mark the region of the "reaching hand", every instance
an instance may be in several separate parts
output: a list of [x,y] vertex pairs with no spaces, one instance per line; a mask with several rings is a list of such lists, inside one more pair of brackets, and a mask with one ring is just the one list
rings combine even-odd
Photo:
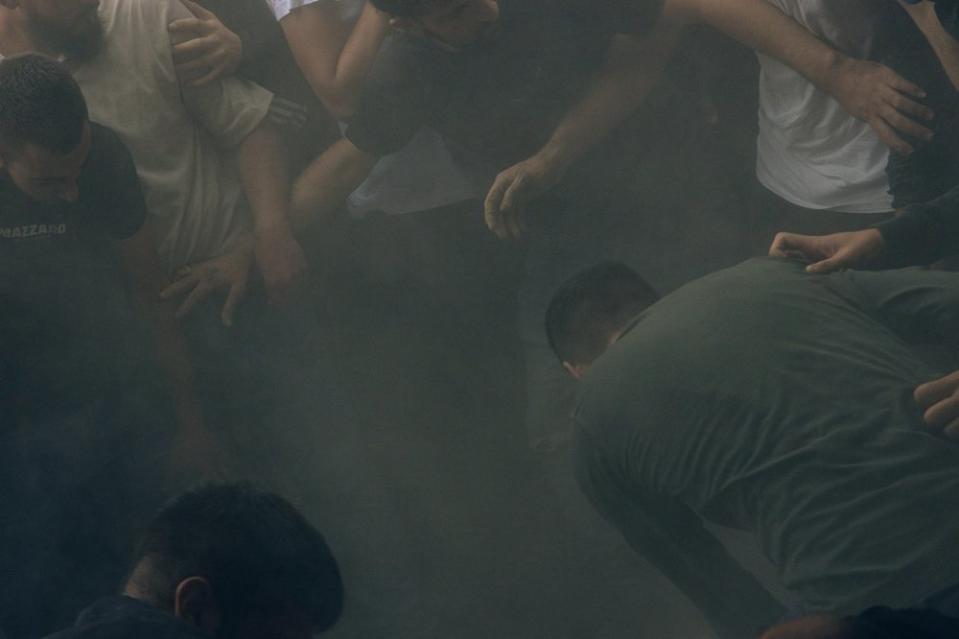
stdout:
[[924,421],[930,426],[940,430],[949,439],[959,440],[959,370],[943,378],[921,385],[915,390],[914,397],[916,402],[924,412]]
[[225,326],[232,326],[234,312],[237,305],[246,295],[252,258],[252,251],[247,243],[231,252],[206,261],[186,266],[177,271],[176,280],[161,292],[161,299],[168,300],[186,294],[185,298],[178,307],[176,317],[181,318],[187,315],[197,303],[205,299],[218,289],[228,288],[228,295],[221,313],[221,320]]
[[905,134],[920,140],[930,140],[933,132],[916,119],[930,120],[935,116],[930,109],[913,99],[926,97],[923,90],[900,76],[889,68],[874,62],[846,58],[841,62],[826,89],[851,115],[868,123],[874,130],[882,142],[900,154],[908,155],[915,149],[898,134]]
[[242,55],[242,43],[240,38],[226,27],[214,14],[191,0],[181,0],[195,17],[176,20],[168,26],[170,34],[187,36],[191,38],[173,45],[173,56],[176,72],[181,82],[190,87],[198,87],[206,85],[234,73],[239,65]]
[[868,229],[860,231],[839,233],[823,236],[810,236],[787,233],[777,233],[769,250],[769,256],[801,259],[809,264],[806,270],[811,273],[824,274],[847,268],[862,268],[868,266],[881,256],[884,248],[884,241],[880,232],[876,229]]
[[289,302],[305,279],[307,271],[307,263],[300,245],[288,229],[258,230],[255,236],[255,250],[256,260],[263,278],[269,302],[273,304],[284,304]]
[[559,182],[562,172],[556,165],[539,155],[535,155],[505,170],[498,175],[487,195],[484,205],[484,213],[487,226],[501,239],[518,239],[526,233],[526,207],[533,200],[539,197]]

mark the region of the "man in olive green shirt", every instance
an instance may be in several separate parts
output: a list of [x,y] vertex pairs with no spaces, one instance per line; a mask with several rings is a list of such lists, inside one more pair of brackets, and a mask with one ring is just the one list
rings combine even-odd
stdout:
[[913,398],[914,388],[940,374],[915,355],[909,341],[954,341],[959,334],[959,274],[927,271],[845,272],[817,277],[795,262],[768,258],[753,260],[693,282],[644,310],[643,289],[616,265],[601,266],[567,285],[555,298],[546,321],[550,341],[566,368],[583,381],[578,406],[576,460],[581,485],[596,507],[701,609],[721,637],[747,637],[781,616],[783,608],[703,527],[703,520],[751,531],[783,582],[810,610],[847,615],[876,604],[902,608],[919,604],[959,582],[959,446],[929,431]]

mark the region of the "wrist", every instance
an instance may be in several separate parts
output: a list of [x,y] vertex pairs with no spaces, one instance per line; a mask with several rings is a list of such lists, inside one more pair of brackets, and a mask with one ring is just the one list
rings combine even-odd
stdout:
[[533,157],[545,167],[547,173],[554,175],[558,179],[565,173],[574,161],[576,154],[570,145],[559,140],[551,139],[547,144],[536,153]]
[[830,95],[835,96],[839,85],[843,80],[852,59],[842,53],[829,47],[820,57],[817,63],[813,65],[809,78],[813,84],[819,87]]

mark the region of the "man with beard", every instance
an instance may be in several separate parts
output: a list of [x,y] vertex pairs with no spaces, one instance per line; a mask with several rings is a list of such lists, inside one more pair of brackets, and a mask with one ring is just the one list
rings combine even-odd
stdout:
[[[130,149],[144,185],[148,209],[157,226],[159,250],[168,274],[177,274],[178,282],[166,295],[186,295],[178,314],[183,315],[216,290],[228,290],[221,318],[229,326],[236,306],[245,295],[254,254],[271,299],[283,302],[304,268],[303,256],[286,223],[290,187],[283,154],[267,118],[273,95],[257,86],[232,77],[201,85],[178,82],[169,24],[195,17],[179,0],[0,0],[0,56],[35,51],[63,58],[84,90],[93,120],[109,125]],[[231,151],[239,162],[239,176],[232,162],[223,161],[223,149]],[[246,221],[248,207],[253,210],[254,228]]]
[[166,281],[156,251],[153,232],[130,154],[112,131],[90,122],[80,88],[63,66],[35,53],[0,60],[0,315],[0,575],[0,621],[19,636],[42,630],[116,576],[111,572],[122,568],[124,529],[137,524],[138,506],[160,492],[161,476],[169,470],[170,438],[176,421],[177,473],[185,472],[209,450],[188,348],[174,317],[174,304],[156,302]]

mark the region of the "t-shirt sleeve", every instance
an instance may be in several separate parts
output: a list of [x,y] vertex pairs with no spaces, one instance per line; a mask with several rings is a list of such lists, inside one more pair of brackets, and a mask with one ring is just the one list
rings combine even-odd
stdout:
[[268,0],[270,6],[277,21],[281,20],[291,13],[294,9],[319,2],[327,2],[332,0]]
[[416,61],[398,46],[387,45],[379,54],[364,89],[356,112],[349,121],[345,135],[358,149],[375,156],[383,156],[401,150],[425,124],[432,100],[431,84],[419,73]]
[[[225,148],[235,148],[263,121],[269,111],[273,97],[272,93],[252,82],[235,77],[228,77],[199,88],[181,87],[183,101],[191,116]],[[168,21],[184,18],[189,18],[193,15],[177,0],[167,0],[169,7]],[[168,43],[171,51],[168,61],[172,66],[172,47],[179,39]]]
[[93,200],[92,213],[97,216],[94,222],[106,235],[115,240],[124,240],[134,236],[143,226],[148,212],[132,156],[119,137],[107,128],[94,124],[92,128],[93,139],[89,157],[79,181],[81,194],[90,193]]

